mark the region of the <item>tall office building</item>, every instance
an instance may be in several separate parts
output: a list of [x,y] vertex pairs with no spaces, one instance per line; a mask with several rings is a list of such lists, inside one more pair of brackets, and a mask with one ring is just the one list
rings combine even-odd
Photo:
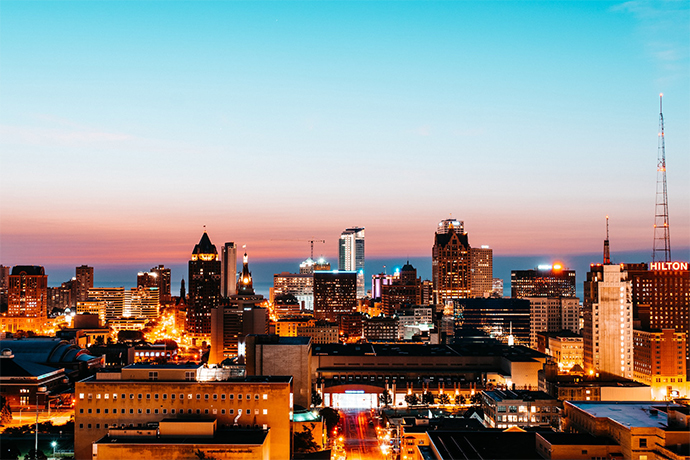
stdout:
[[158,283],[157,286],[159,290],[159,298],[161,303],[166,303],[171,301],[171,271],[169,268],[165,268],[164,265],[158,265],[158,267],[154,267],[151,269],[151,273],[155,273],[157,275],[157,279]]
[[221,264],[216,247],[211,242],[206,232],[204,232],[200,241],[194,248],[188,265],[189,275],[189,301],[188,305],[186,330],[188,334],[199,337],[211,335],[211,309],[216,307],[220,304]]
[[47,276],[42,266],[14,266],[9,276],[8,299],[8,316],[24,317],[47,318]]
[[452,219],[447,219],[439,223],[432,250],[432,273],[434,304],[443,304],[445,300],[470,297],[471,283],[470,247],[467,234],[464,230],[463,222]]
[[391,315],[404,306],[413,306],[420,305],[422,300],[421,278],[417,278],[417,271],[408,261],[396,275],[389,284],[380,285],[381,293],[382,310],[385,315]]
[[137,288],[147,288],[158,287],[158,274],[153,272],[138,272],[137,277]]
[[471,284],[471,288],[470,297],[490,297],[493,290],[493,251],[487,246],[482,246],[478,248],[470,248]]
[[157,286],[155,287],[143,287],[133,288],[124,292],[124,300],[123,317],[145,317],[149,319],[158,319],[160,309],[159,294],[159,290]]
[[301,306],[300,310],[305,310],[312,311],[314,302],[313,287],[313,274],[303,273],[296,274],[285,272],[278,274],[274,274],[274,281],[271,301],[278,297],[289,295],[293,295]]
[[504,343],[528,346],[530,342],[530,303],[525,299],[486,298],[453,299],[453,317],[454,334],[457,339],[466,334],[472,335],[478,330]]
[[84,301],[88,299],[88,293],[89,289],[93,288],[94,282],[94,268],[86,265],[81,266],[76,268],[75,288],[76,292],[76,302],[80,301]]
[[343,231],[340,237],[339,244],[339,270],[357,272],[357,298],[362,298],[366,296],[366,292],[364,278],[365,252],[365,229],[362,227],[353,227]]
[[542,265],[532,270],[517,270],[511,271],[511,297],[515,298],[534,297],[576,297],[576,275],[575,270],[570,270],[565,268],[560,264],[557,263],[553,265]]
[[357,285],[357,273],[353,271],[315,271],[313,276],[314,278],[314,317],[318,320],[324,319],[333,322],[338,322],[341,315],[355,312],[357,305],[356,293]]
[[580,316],[580,310],[579,299],[576,297],[527,297],[523,299],[530,301],[530,347],[537,350],[537,333],[542,332],[559,332],[563,330],[568,330],[576,334],[580,332],[579,322]]
[[104,312],[103,316],[106,321],[118,319],[124,316],[124,311],[125,287],[114,287],[112,288],[96,288],[90,289],[88,295],[89,299],[88,302],[99,302],[103,304]]
[[221,294],[224,298],[236,294],[237,266],[237,245],[233,242],[226,242],[223,247],[221,261],[222,266],[221,271],[222,274],[221,279]]
[[584,327],[583,331],[585,372],[599,372],[621,376],[629,379],[633,379],[633,354],[632,287],[627,274],[622,265],[611,265],[593,264],[587,274],[587,279],[584,284]]

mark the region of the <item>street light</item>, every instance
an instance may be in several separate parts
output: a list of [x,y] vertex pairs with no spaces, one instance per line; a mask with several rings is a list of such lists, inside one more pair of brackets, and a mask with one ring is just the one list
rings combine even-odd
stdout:
[[51,445],[53,448],[53,457],[55,457],[55,449],[56,451],[57,442],[52,440]]

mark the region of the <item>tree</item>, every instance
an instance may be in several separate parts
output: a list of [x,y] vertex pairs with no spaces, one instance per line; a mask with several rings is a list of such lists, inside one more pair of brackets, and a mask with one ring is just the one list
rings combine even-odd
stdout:
[[418,405],[420,401],[419,402],[419,398],[416,394],[412,393],[405,396],[405,401],[407,404],[411,406]]
[[311,423],[311,429],[304,425],[301,432],[294,432],[294,448],[295,452],[303,452],[305,453],[317,451],[319,449],[319,445],[314,441],[312,430],[315,428],[315,424]]
[[15,441],[6,441],[6,440],[2,442],[2,446],[0,449],[0,458],[8,460],[18,460],[21,453]]
[[435,399],[432,393],[428,392],[425,392],[422,396],[422,403],[428,405],[433,404],[435,403]]
[[462,395],[457,395],[455,398],[455,404],[458,405],[464,405],[466,402],[465,397]]
[[379,404],[384,406],[387,407],[392,403],[392,398],[389,391],[388,390],[384,390],[382,394],[379,395]]
[[314,406],[318,406],[322,404],[323,401],[321,396],[317,391],[313,390],[312,393],[312,403]]
[[450,398],[447,393],[443,393],[439,395],[438,400],[439,404],[446,405],[450,404]]
[[479,393],[475,393],[475,394],[471,396],[470,400],[472,404],[476,405],[480,405],[481,403],[481,394]]
[[319,414],[323,417],[327,427],[329,434],[333,429],[339,422],[340,418],[338,411],[329,407],[325,407],[320,410]]
[[40,450],[36,451],[33,447],[24,457],[24,460],[47,460],[47,456]]
[[3,425],[12,421],[13,416],[9,403],[5,397],[0,396],[0,425]]

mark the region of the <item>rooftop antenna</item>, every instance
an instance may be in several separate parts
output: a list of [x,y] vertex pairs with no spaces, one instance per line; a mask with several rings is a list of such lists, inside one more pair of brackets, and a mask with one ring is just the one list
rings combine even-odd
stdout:
[[611,263],[610,255],[609,240],[609,217],[607,214],[606,219],[606,238],[604,242],[603,263],[605,265],[610,265]]
[[668,209],[667,184],[666,175],[664,123],[662,105],[663,92],[660,96],[660,111],[658,141],[657,177],[656,186],[656,200],[652,262],[671,262],[670,235]]

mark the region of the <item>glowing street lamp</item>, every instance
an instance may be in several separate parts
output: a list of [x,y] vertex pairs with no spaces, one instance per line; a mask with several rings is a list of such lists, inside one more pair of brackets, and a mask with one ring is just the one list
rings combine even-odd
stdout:
[[53,457],[55,457],[55,452],[57,444],[57,442],[52,440],[51,445],[53,449]]

